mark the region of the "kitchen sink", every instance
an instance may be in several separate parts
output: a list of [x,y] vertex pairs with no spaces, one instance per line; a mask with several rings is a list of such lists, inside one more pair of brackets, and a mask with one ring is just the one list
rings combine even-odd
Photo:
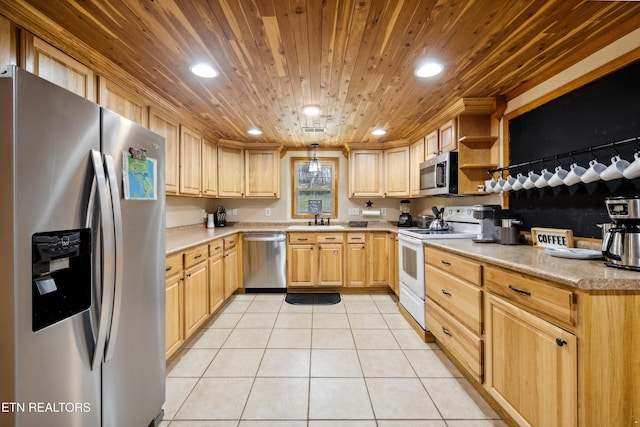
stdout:
[[346,226],[340,225],[294,225],[287,227],[287,230],[296,231],[329,231],[344,230]]

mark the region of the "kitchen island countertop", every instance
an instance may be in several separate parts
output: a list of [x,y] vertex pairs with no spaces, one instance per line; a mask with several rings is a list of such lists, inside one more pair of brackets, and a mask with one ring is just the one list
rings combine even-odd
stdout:
[[495,243],[477,243],[467,239],[439,239],[426,241],[426,246],[445,250],[481,261],[573,287],[585,291],[640,291],[640,272],[604,266],[604,260],[578,260],[555,257],[550,255],[543,249],[525,245],[502,245]]

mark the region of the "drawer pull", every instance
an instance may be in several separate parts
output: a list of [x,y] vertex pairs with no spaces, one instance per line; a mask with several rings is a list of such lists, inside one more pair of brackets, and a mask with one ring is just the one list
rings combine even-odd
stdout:
[[517,288],[512,285],[509,285],[508,288],[517,293],[519,293],[527,296],[531,296],[531,293],[528,291],[522,290]]
[[452,294],[446,290],[444,289],[441,290],[444,295],[450,297],[452,296]]
[[326,240],[334,240],[337,238],[335,237],[326,237]]
[[561,347],[567,344],[568,343],[564,340],[560,338],[556,338],[556,340],[555,340],[557,345]]
[[171,270],[173,267],[171,266],[167,266],[169,267],[166,267],[165,271],[167,272]]
[[447,261],[443,260],[441,260],[441,263],[448,266],[451,266],[451,263]]
[[298,241],[306,241],[309,239],[307,238],[297,238]]
[[361,240],[361,237],[351,237],[351,239],[356,240]]
[[448,336],[451,337],[452,337],[452,335],[448,329],[443,326],[442,329],[443,333]]
[[219,250],[223,248],[220,246],[218,246],[213,249],[215,250]]
[[202,257],[202,254],[200,254],[195,256],[194,255],[194,259],[198,259],[198,258]]

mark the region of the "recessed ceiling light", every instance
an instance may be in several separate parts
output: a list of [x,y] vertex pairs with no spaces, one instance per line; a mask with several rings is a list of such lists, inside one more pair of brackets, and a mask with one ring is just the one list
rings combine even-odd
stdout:
[[303,111],[305,115],[312,116],[319,115],[320,113],[320,107],[317,105],[307,105],[303,107]]
[[196,75],[200,77],[207,78],[213,78],[218,76],[218,71],[211,66],[207,64],[201,64],[203,63],[194,65],[190,68],[192,72]]
[[425,63],[415,70],[415,75],[419,77],[424,78],[435,76],[443,71],[443,65],[436,63],[433,62],[429,63]]
[[376,128],[372,132],[371,131],[372,135],[378,136],[385,135],[387,131],[381,128]]
[[262,133],[262,131],[260,129],[256,128],[252,128],[248,130],[248,133],[252,135],[261,135]]

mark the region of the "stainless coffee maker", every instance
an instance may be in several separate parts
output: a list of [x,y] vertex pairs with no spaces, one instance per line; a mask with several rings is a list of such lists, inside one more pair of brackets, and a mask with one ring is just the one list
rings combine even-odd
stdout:
[[640,196],[622,196],[618,197],[605,198],[605,203],[609,216],[613,221],[612,225],[602,228],[605,232],[603,237],[602,252],[608,266],[640,271]]
[[502,209],[500,205],[473,205],[473,217],[480,220],[481,230],[479,234],[471,240],[475,242],[486,243],[497,242],[500,238],[500,223],[499,219],[501,215]]

